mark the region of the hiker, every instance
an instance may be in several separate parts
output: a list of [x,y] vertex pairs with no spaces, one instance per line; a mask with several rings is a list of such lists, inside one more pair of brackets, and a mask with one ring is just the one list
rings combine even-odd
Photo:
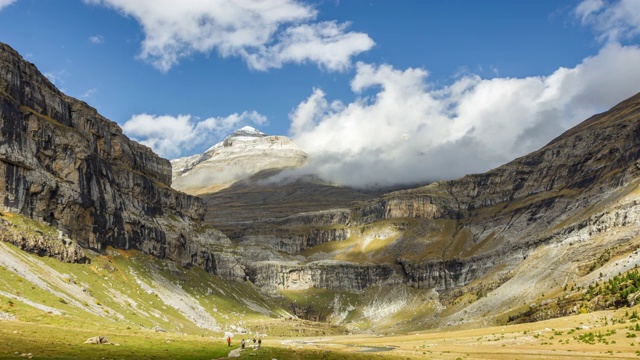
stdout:
[[241,348],[244,349],[245,349],[245,339],[243,338],[241,342]]
[[229,335],[227,338],[227,342],[229,347],[231,346],[231,338]]
[[252,342],[253,340],[253,346],[255,349],[256,340],[255,336],[254,335]]
[[258,348],[262,347],[261,346],[261,341],[262,343],[261,339],[258,339]]

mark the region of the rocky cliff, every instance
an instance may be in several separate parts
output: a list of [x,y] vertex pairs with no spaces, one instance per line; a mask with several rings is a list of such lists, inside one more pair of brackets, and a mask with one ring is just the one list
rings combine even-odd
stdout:
[[207,267],[211,260],[204,246],[225,237],[209,229],[207,239],[201,239],[193,229],[199,226],[204,214],[205,208],[201,200],[171,189],[171,166],[168,160],[161,159],[148,148],[128,139],[117,124],[103,117],[85,103],[63,94],[37,70],[35,66],[23,60],[18,53],[5,44],[0,44],[0,210],[24,215],[30,218],[43,221],[60,229],[66,238],[72,239],[85,248],[101,249],[110,246],[126,249],[138,249],[161,258],[169,258],[184,264],[193,263]]

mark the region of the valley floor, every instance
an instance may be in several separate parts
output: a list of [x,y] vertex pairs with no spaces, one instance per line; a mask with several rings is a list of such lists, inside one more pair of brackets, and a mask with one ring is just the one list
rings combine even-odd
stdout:
[[[534,323],[473,329],[428,331],[408,334],[364,335],[344,335],[317,337],[269,337],[264,339],[262,348],[256,349],[251,345],[239,353],[241,359],[401,359],[425,358],[436,359],[634,359],[640,357],[640,326],[636,317],[638,308],[603,311]],[[87,328],[81,330],[77,329],[11,320],[0,320],[0,359],[32,358],[37,359],[208,359],[227,358],[230,352],[239,348],[240,339],[237,334],[230,349],[225,342],[223,334],[199,335],[188,335],[179,333],[143,331],[116,332]],[[101,345],[85,344],[86,339],[96,335],[107,336],[112,344]]]

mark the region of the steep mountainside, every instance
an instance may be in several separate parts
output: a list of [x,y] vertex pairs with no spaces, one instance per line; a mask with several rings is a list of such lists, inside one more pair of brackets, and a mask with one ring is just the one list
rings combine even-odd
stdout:
[[[252,308],[266,318],[291,313],[300,317],[343,325],[351,331],[398,331],[469,323],[485,325],[534,320],[603,308],[613,303],[602,299],[594,289],[604,282],[640,264],[640,94],[564,133],[542,149],[485,173],[384,194],[337,187],[309,177],[282,184],[264,181],[285,166],[299,166],[306,156],[285,138],[266,137],[252,129],[243,129],[201,157],[181,161],[180,178],[221,171],[235,162],[248,165],[241,182],[230,176],[222,181],[198,185],[204,200],[171,189],[171,164],[123,135],[121,129],[84,103],[61,93],[35,68],[5,44],[0,46],[0,239],[32,253],[54,257],[67,262],[100,261],[103,268],[117,275],[109,255],[131,266],[125,282],[136,278],[137,268],[152,267],[149,277],[166,266],[173,269],[171,277],[199,266],[226,284],[244,284],[223,289],[212,304],[223,305],[227,292],[243,303],[241,311]],[[12,286],[14,277],[23,277],[20,263],[34,263],[35,268],[48,270],[8,245],[2,245],[0,296],[30,304],[38,301],[22,297],[28,288]],[[123,284],[121,294],[100,288],[125,312],[122,302],[155,301],[139,294],[120,295],[132,286]],[[63,305],[74,301],[67,293],[85,299],[76,288],[57,283]],[[149,326],[163,317],[161,310],[145,308]],[[164,294],[163,305],[178,302],[170,293],[179,292],[177,284]],[[184,308],[196,325],[199,318],[188,311],[206,300],[197,298]],[[173,263],[141,256],[139,265],[127,262],[138,251]],[[640,292],[629,290],[621,302],[634,303]],[[42,289],[52,288],[35,276],[32,282]],[[80,277],[94,278],[66,263]],[[252,300],[241,301],[241,292],[251,294]],[[198,283],[184,283],[185,287],[198,288]],[[83,299],[73,305],[82,308]]]
[[173,169],[173,188],[193,194],[202,194],[225,188],[238,181],[268,169],[282,169],[301,166],[306,162],[306,154],[295,145],[289,138],[281,136],[269,136],[246,125],[229,136],[223,141],[215,145],[202,154],[178,159],[171,161]]
[[160,158],[148,148],[128,139],[116,124],[103,117],[85,103],[62,94],[31,64],[23,60],[20,55],[8,46],[0,43],[0,211],[23,214],[31,218],[56,226],[60,231],[57,237],[50,237],[49,241],[30,241],[43,246],[23,246],[18,240],[13,242],[32,251],[46,253],[51,242],[72,243],[71,239],[84,247],[100,249],[110,246],[126,249],[138,249],[161,258],[168,258],[184,264],[196,264],[208,268],[212,267],[209,245],[227,240],[223,235],[212,230],[193,232],[194,228],[200,227],[205,208],[201,200],[171,189],[171,166],[169,161]]

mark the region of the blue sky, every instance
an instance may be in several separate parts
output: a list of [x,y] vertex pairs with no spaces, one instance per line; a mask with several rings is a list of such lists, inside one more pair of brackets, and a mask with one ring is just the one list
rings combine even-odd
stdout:
[[0,0],[0,40],[15,48],[66,93],[85,101],[106,117],[119,123],[130,137],[147,144],[164,157],[173,158],[200,153],[236,129],[248,124],[270,135],[288,135],[311,156],[307,170],[339,183],[358,186],[431,181],[484,171],[536,149],[584,119],[640,91],[640,1],[634,0],[451,0],[447,1],[333,0],[311,2],[291,0],[191,0]]

